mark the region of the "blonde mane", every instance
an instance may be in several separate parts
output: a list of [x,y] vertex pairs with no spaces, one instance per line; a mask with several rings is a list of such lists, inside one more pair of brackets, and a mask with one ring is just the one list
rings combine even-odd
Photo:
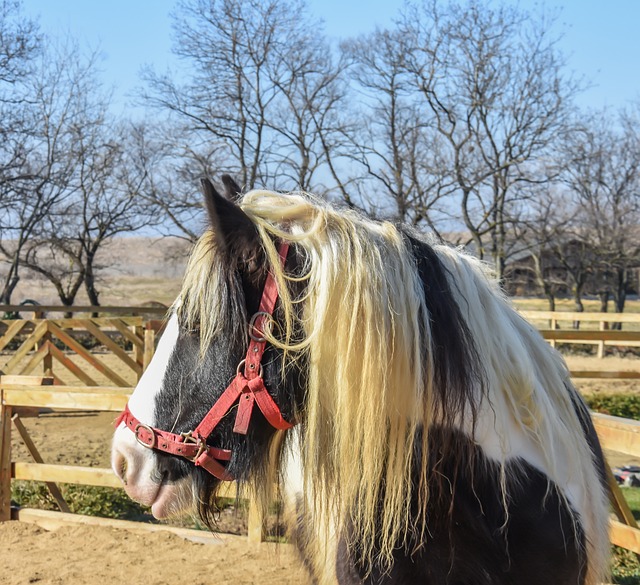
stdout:
[[[302,424],[302,451],[305,487],[316,520],[327,535],[348,525],[364,561],[390,567],[394,551],[412,531],[419,531],[426,539],[427,471],[427,443],[429,431],[438,420],[437,397],[447,389],[438,388],[433,359],[432,324],[415,258],[408,249],[406,236],[393,223],[372,221],[353,211],[333,208],[306,195],[253,191],[245,195],[240,206],[257,227],[269,265],[278,283],[284,322],[283,329],[269,340],[285,350],[286,361],[303,355],[308,359],[309,377],[304,411],[297,415]],[[447,247],[433,246],[442,264],[485,374],[474,391],[496,412],[496,432],[513,423],[538,445],[552,480],[566,476],[585,485],[594,501],[605,497],[586,443],[578,414],[565,387],[570,382],[563,362],[538,334],[512,310],[481,263]],[[203,237],[190,261],[181,297],[187,301],[180,309],[186,317],[197,315],[204,344],[220,330],[225,308],[219,304],[224,281],[214,268],[215,247],[211,233]],[[305,295],[301,300],[290,295],[289,276],[280,266],[273,241],[281,237],[303,250]],[[593,518],[586,519],[589,562],[587,584],[594,585],[606,571],[606,544],[598,540],[606,520],[597,515],[598,505]],[[464,408],[452,418],[473,436],[475,416],[465,417]],[[559,443],[575,454],[564,471],[555,454]],[[503,468],[509,452],[505,435],[500,461]],[[420,509],[417,516],[409,507],[416,494]]]

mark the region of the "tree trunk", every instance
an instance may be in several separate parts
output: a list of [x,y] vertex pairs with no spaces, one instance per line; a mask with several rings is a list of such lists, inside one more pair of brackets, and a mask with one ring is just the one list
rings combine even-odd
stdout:
[[[604,291],[599,293],[600,302],[600,306],[599,311],[603,313],[608,312],[608,305],[610,298],[610,291]],[[610,324],[606,321],[603,325],[605,330],[607,330],[610,328]]]
[[497,255],[494,258],[495,265],[496,277],[501,287],[504,286],[504,277],[506,265],[503,251],[498,251]]
[[[65,290],[62,281],[54,278],[50,278],[50,280],[54,285],[57,291],[60,300],[63,306],[69,307],[73,305],[78,288],[79,287],[73,287],[68,294]],[[68,311],[64,313],[64,318],[73,318],[73,313]]]
[[[88,255],[86,262],[86,270],[84,280],[86,292],[91,306],[99,306],[99,293],[96,288],[95,277],[93,269],[93,257]],[[98,315],[94,313],[92,316],[97,317]]]
[[556,310],[555,296],[551,292],[547,292],[546,295],[548,302],[549,307],[549,311],[555,312]]
[[[628,284],[629,272],[628,270],[622,268],[617,270],[616,286],[614,293],[614,308],[616,313],[623,313],[624,311],[626,300],[626,293]],[[612,329],[617,330],[622,330],[622,322],[617,322],[612,324]]]
[[[582,289],[576,285],[573,287],[574,301],[575,306],[574,309],[577,312],[584,312],[584,306],[582,302],[581,295]],[[574,329],[580,329],[580,321],[575,320],[573,324]]]
[[608,303],[610,298],[610,294],[609,291],[604,291],[599,293],[600,305],[599,312],[603,312],[604,313],[608,312]]
[[11,304],[11,297],[21,277],[17,274],[13,274],[10,279],[8,277],[3,288],[2,293],[0,293],[0,304]]

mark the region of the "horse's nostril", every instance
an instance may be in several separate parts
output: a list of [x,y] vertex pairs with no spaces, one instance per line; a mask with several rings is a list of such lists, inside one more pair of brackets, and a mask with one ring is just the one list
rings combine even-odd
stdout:
[[128,465],[126,457],[120,453],[116,453],[113,462],[113,469],[115,473],[123,483],[125,485],[127,485],[126,477],[127,473]]

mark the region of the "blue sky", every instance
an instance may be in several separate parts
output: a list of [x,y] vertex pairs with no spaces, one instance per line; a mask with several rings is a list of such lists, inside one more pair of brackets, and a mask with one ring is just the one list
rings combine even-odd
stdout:
[[[86,45],[100,48],[104,82],[115,87],[117,102],[121,108],[127,94],[137,85],[140,67],[148,63],[161,71],[171,64],[171,27],[169,15],[175,0],[111,0],[107,2],[92,0],[23,0],[25,14],[38,17],[45,32],[57,35],[68,32]],[[594,85],[578,100],[582,106],[597,108],[607,105],[617,107],[640,96],[640,0],[573,0],[557,1],[549,0],[545,5],[562,9],[560,21],[566,33],[560,47],[568,55],[570,68],[589,79]],[[390,23],[401,4],[402,0],[310,0],[311,13],[324,20],[327,34],[333,39],[367,32]],[[529,10],[541,4],[532,0],[519,0],[518,5]]]

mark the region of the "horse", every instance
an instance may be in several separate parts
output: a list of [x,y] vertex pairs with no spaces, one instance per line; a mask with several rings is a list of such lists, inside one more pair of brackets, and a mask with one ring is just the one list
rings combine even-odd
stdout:
[[230,479],[265,508],[279,494],[286,504],[290,539],[295,543],[314,583],[383,584],[594,585],[607,579],[609,553],[607,488],[603,456],[587,408],[573,385],[562,357],[513,309],[485,264],[459,249],[453,249],[404,225],[373,219],[356,210],[341,208],[307,194],[253,190],[243,195],[230,176],[223,176],[224,192],[202,180],[209,226],[195,245],[157,350],[116,424],[111,463],[129,495],[162,519],[192,508],[206,525],[215,529],[216,493]]

